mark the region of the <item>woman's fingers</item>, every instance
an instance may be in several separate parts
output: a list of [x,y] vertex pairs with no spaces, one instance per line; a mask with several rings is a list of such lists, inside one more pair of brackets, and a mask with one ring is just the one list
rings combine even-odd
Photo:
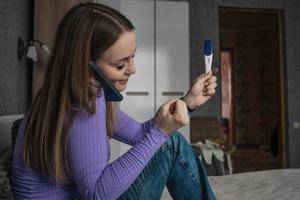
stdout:
[[195,80],[196,81],[198,81],[200,79],[204,82],[208,81],[206,80],[214,76],[216,79],[215,75],[218,73],[219,69],[217,68],[212,68],[212,70],[207,73],[204,73],[198,76]]
[[100,87],[100,84],[96,79],[92,78],[90,80],[91,85],[95,87]]
[[211,71],[209,72],[208,73],[199,75],[194,81],[194,85],[198,85],[204,87],[204,88],[209,85],[212,84],[217,81],[217,77],[214,75],[212,74],[215,72]]
[[211,78],[210,78],[204,83],[204,87],[202,91],[204,96],[210,96],[214,94],[215,94],[215,89],[217,86],[217,78],[215,76],[211,76]]
[[217,83],[216,82],[212,82],[214,83],[207,85],[204,89],[205,91],[213,89],[217,87]]
[[156,114],[155,117],[154,121],[157,127],[161,129],[164,132],[168,134],[181,127],[189,123],[189,119],[186,105],[184,101],[177,99],[173,99],[164,103],[160,108]]
[[218,73],[219,69],[219,68],[214,67],[213,69],[212,67],[212,74],[215,75]]
[[90,81],[91,86],[91,90],[94,95],[98,95],[100,90],[101,85],[100,84],[98,81],[93,78],[91,78]]
[[211,71],[207,73],[204,73],[198,76],[195,80],[195,82],[200,81],[203,83],[207,81],[212,75],[212,71]]
[[176,120],[181,126],[186,125],[189,123],[189,119],[187,107],[185,102],[181,100],[178,100],[174,103],[176,103],[176,109],[174,113],[174,116]]
[[214,76],[212,76],[208,79],[207,79],[205,83],[211,84],[212,83],[216,82],[217,81],[217,77],[213,75]]
[[204,92],[203,93],[204,96],[213,96],[211,95],[215,94],[216,90],[215,92],[215,89],[211,89],[209,90],[208,90]]
[[177,101],[176,99],[171,99],[169,100],[163,104],[162,104],[161,108],[164,114],[167,114],[169,112],[173,112],[174,108],[174,107],[173,103]]
[[187,108],[185,102],[179,99],[173,99],[175,100],[170,100],[171,103],[169,107],[170,114],[179,114],[179,115],[187,113]]

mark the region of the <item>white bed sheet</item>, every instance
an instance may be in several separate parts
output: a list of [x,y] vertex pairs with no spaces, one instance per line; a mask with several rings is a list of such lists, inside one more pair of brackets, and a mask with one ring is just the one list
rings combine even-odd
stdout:
[[300,200],[300,169],[282,169],[278,170],[270,170],[251,172],[230,175],[209,177],[212,188],[215,193],[218,200]]

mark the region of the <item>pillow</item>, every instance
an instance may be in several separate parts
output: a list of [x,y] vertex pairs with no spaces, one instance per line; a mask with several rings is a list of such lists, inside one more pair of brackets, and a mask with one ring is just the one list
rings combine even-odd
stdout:
[[8,146],[0,151],[0,199],[13,200],[13,195],[11,191],[10,180],[11,171],[12,159],[12,150],[11,146]]
[[12,162],[13,150],[18,131],[22,119],[17,119],[19,120],[14,121],[12,126],[11,129],[11,135],[12,145],[10,145],[4,148],[0,151],[0,199],[10,200],[14,200],[13,195],[11,190],[10,179],[12,166]]

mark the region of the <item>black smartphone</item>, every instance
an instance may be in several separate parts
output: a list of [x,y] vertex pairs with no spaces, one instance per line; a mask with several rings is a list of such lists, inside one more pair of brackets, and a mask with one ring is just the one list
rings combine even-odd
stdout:
[[102,86],[104,90],[105,96],[105,100],[108,101],[121,101],[123,100],[123,96],[121,94],[114,86],[111,81],[107,79],[107,78],[103,73],[99,67],[98,67],[94,61],[90,61],[89,64],[94,74],[96,79]]

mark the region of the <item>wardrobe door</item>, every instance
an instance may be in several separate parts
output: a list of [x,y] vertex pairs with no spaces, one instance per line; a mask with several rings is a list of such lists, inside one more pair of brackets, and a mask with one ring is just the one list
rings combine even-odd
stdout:
[[[156,4],[156,66],[156,109],[158,109],[161,104],[169,99],[182,97],[187,91],[189,87],[189,21],[189,7],[188,2],[162,1],[157,1]],[[185,137],[189,142],[190,134],[189,125],[179,130]]]
[[[120,104],[121,109],[136,120],[140,122],[143,122],[153,117],[155,109],[154,104],[154,34],[154,1],[128,0],[122,0],[120,3],[120,10],[125,16],[129,18],[135,27],[137,42],[137,50],[135,54],[135,61],[136,73],[131,76],[126,89],[123,93],[124,99]],[[129,149],[127,145],[121,144],[121,154],[125,152]]]

